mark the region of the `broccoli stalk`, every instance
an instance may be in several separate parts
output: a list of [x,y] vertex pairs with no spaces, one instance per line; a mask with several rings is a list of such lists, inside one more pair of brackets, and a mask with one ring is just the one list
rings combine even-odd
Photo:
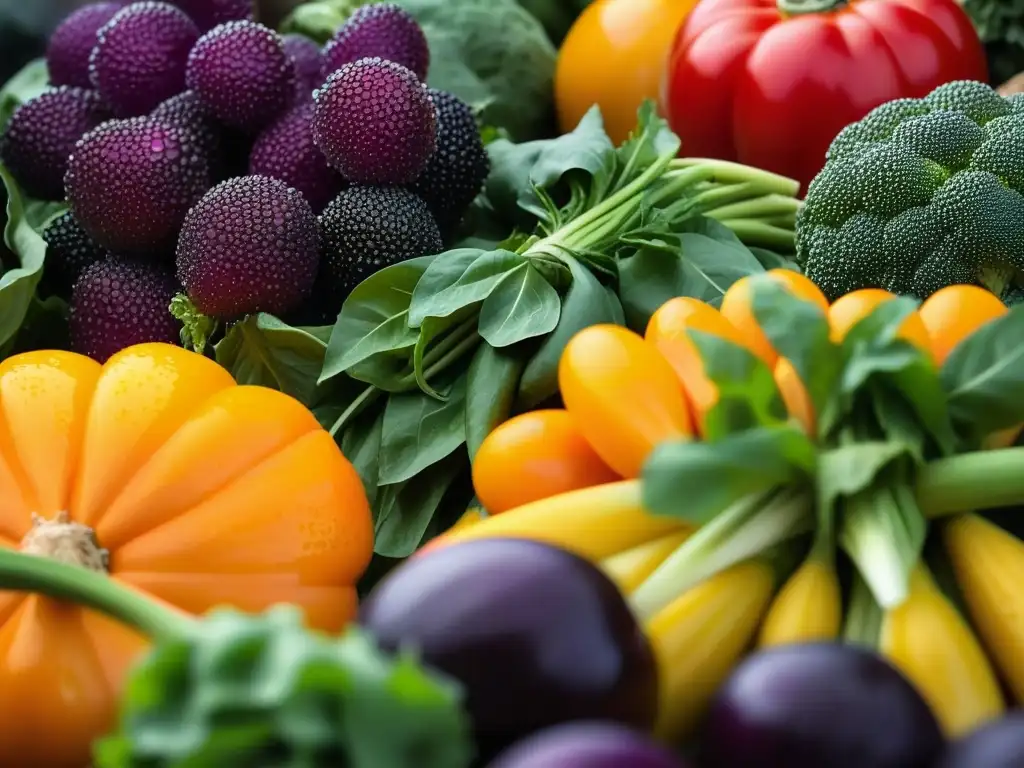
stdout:
[[[122,700],[119,729],[94,747],[96,768],[189,765],[199,768],[241,768],[256,765],[352,766],[356,768],[467,768],[472,758],[472,743],[457,684],[420,666],[411,656],[392,657],[380,650],[368,634],[354,626],[336,639],[305,629],[300,612],[294,606],[280,605],[256,616],[225,607],[200,618],[192,617],[114,581],[94,565],[105,561],[105,553],[90,541],[77,541],[76,553],[92,550],[91,562],[65,563],[37,550],[30,554],[0,548],[0,584],[4,590],[34,592],[96,610],[141,632],[156,643],[129,676]],[[74,523],[62,523],[70,536],[78,533]]]
[[804,205],[797,217],[797,262],[831,300],[857,289],[875,287],[923,299],[950,284],[977,284],[1010,301],[1024,281],[1024,97],[1003,97],[981,82],[961,81],[942,85],[923,99],[902,99],[884,104],[838,134],[828,152],[826,165],[809,187]]

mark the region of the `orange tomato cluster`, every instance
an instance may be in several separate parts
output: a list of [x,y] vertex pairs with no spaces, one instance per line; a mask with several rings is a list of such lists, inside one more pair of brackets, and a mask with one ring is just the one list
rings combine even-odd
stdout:
[[[719,310],[694,298],[679,297],[668,301],[653,314],[643,336],[616,325],[595,325],[580,332],[569,342],[560,360],[559,379],[564,408],[523,413],[498,427],[483,443],[474,461],[473,479],[478,498],[489,514],[498,514],[536,500],[620,479],[637,478],[648,455],[661,441],[702,437],[705,416],[717,402],[718,390],[706,374],[701,356],[687,333],[690,329],[712,334],[748,349],[770,368],[790,415],[811,435],[815,429],[815,413],[803,384],[790,362],[779,355],[758,324],[752,308],[751,278],[740,279],[725,294]],[[979,287],[958,284],[935,293],[905,320],[898,334],[941,365],[959,342],[985,323],[1009,311],[997,297]],[[854,325],[895,295],[881,289],[864,289],[843,296],[830,305],[816,285],[799,273],[777,268],[767,273],[794,296],[819,306],[828,318],[832,340],[839,343]],[[1019,429],[998,436],[999,445],[1015,439]]]

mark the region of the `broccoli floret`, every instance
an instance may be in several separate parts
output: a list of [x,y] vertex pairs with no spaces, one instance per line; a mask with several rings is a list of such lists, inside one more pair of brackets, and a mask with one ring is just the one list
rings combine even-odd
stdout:
[[943,85],[922,99],[900,99],[879,106],[862,120],[843,129],[829,149],[825,167],[811,183],[797,222],[797,262],[807,274],[831,300],[857,289],[875,287],[923,299],[949,284],[980,284],[1008,301],[1024,288],[1024,96],[1004,98],[982,82],[960,81]]

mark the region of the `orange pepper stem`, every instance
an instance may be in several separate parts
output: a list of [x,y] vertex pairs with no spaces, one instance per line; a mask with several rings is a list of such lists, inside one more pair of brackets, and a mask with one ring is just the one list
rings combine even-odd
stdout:
[[973,452],[933,461],[919,471],[916,483],[916,492],[918,504],[927,517],[931,518],[978,509],[1008,507],[1024,504],[1024,446],[1002,449]]
[[0,549],[0,589],[4,590],[36,593],[92,609],[135,628],[154,641],[177,639],[192,633],[198,624],[197,620],[163,606],[114,581],[102,573],[76,565],[69,565],[41,556],[20,553],[9,549]]

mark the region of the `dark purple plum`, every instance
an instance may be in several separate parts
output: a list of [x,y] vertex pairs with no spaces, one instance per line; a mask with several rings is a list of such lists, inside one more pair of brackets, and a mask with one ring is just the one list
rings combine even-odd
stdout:
[[48,41],[46,59],[51,84],[58,86],[63,85],[85,88],[91,88],[89,61],[91,53],[97,42],[97,33],[124,5],[120,2],[99,2],[83,6],[66,17],[55,30]]
[[635,730],[616,723],[596,722],[575,722],[548,728],[519,742],[503,753],[487,768],[686,768],[686,763],[662,746]]
[[436,146],[436,112],[426,88],[410,70],[399,64],[373,57],[348,64],[332,74],[315,93],[314,136],[317,144],[328,160],[351,183],[385,185],[410,183],[421,174]]
[[323,80],[321,76],[322,55],[321,50],[314,41],[304,35],[296,34],[287,34],[282,37],[285,50],[295,67],[296,75],[296,99],[300,102],[311,101],[313,91],[320,85]]
[[169,266],[144,260],[109,257],[86,268],[75,283],[71,302],[69,319],[72,349],[102,363],[115,353],[134,344],[153,342],[180,343],[180,325],[170,312],[170,301],[180,289]]
[[185,71],[190,50],[199,38],[199,31],[191,19],[178,8],[163,2],[139,2],[126,7],[115,15],[97,34],[97,44],[90,57],[90,80],[117,117],[133,117],[147,114],[163,101],[185,90]]
[[429,206],[445,239],[452,237],[470,205],[481,191],[490,169],[490,161],[481,139],[478,124],[471,108],[459,98],[447,92],[431,89],[428,94],[437,111],[437,145],[424,170],[411,187]]
[[94,241],[113,252],[161,257],[173,254],[178,232],[189,210],[212,185],[208,159],[198,138],[187,129],[147,117],[111,120],[85,134],[75,146],[65,179],[65,189],[69,205],[76,219]]
[[421,27],[410,13],[395,3],[382,3],[358,7],[324,48],[321,75],[321,82],[344,65],[366,58],[377,57],[400,64],[411,70],[421,82],[426,79],[430,58],[428,42]]
[[619,590],[603,572],[575,554],[534,541],[511,539],[488,539],[453,544],[413,557],[383,579],[361,605],[360,621],[387,650],[407,649],[420,655],[425,663],[461,682],[481,758],[487,759],[542,728],[577,720],[607,720],[650,731],[656,716],[659,680],[651,647]]
[[212,189],[189,212],[181,231],[177,251],[178,277],[196,308],[205,315],[225,320],[256,312],[266,312],[281,315],[291,311],[310,296],[319,264],[318,236],[315,215],[302,194],[279,180],[261,176],[245,176],[223,182]]
[[1021,768],[1024,764],[1024,711],[1015,711],[996,721],[984,725],[950,746],[932,768]]
[[313,140],[312,129],[313,103],[309,102],[295,108],[273,124],[258,137],[250,152],[249,173],[280,179],[301,192],[310,204],[315,213],[319,213],[343,189],[344,181],[338,172],[331,168]]
[[251,20],[253,16],[253,0],[168,0],[181,9],[192,18],[202,32],[208,31],[219,24],[240,20]]
[[112,116],[96,92],[75,87],[63,86],[45,92],[21,105],[14,113],[4,133],[0,138],[0,159],[29,196],[44,200],[59,200],[64,198],[64,177],[67,170],[69,158],[76,144],[87,132],[100,125]]
[[65,212],[47,225],[42,235],[47,245],[43,282],[47,291],[65,299],[70,299],[73,286],[83,271],[94,263],[101,261],[107,256],[106,251],[92,240],[69,212]]
[[930,768],[943,749],[944,740],[935,716],[910,683],[887,661],[865,649],[836,643],[787,646],[757,653],[743,661],[715,696],[702,734],[701,765],[706,768]]
[[294,100],[296,71],[294,63],[286,52],[281,36],[263,25],[250,21],[233,21],[218,26],[203,35],[192,50],[188,60],[186,80],[189,89],[195,91],[204,107],[216,118],[230,127],[254,133],[260,131],[286,110]]

